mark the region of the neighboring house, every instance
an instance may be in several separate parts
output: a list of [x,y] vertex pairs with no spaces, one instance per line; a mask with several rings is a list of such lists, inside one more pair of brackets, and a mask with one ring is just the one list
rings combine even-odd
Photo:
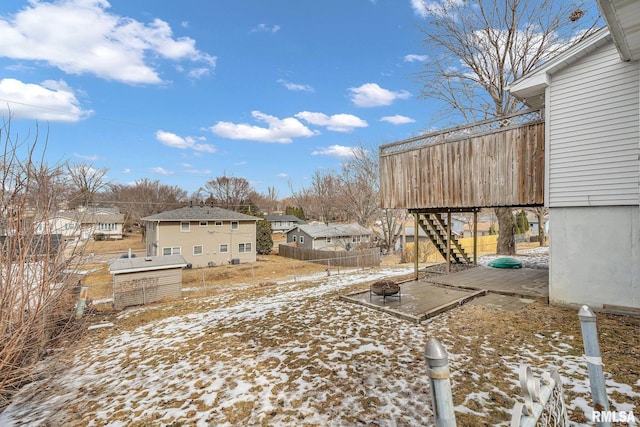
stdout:
[[637,2],[625,0],[597,0],[608,26],[600,30],[542,66],[510,85],[509,92],[534,108],[545,107],[545,202],[552,220],[550,230],[550,302],[557,304],[578,305],[587,304],[597,309],[612,306],[640,308],[640,62],[640,9]]
[[286,233],[287,239],[287,243],[302,248],[318,250],[353,250],[358,248],[361,244],[368,245],[372,240],[373,232],[357,224],[333,224],[331,225],[321,224],[315,225],[297,225]]
[[[477,237],[483,236],[487,236],[491,234],[491,230],[492,224],[496,233],[498,232],[497,223],[494,224],[485,222],[477,222]],[[464,238],[473,237],[473,224],[465,223],[462,229],[462,235]]]
[[[527,217],[530,227],[529,234],[536,237],[539,233],[539,229],[538,218],[536,214],[527,211]],[[548,234],[549,230],[549,221],[548,216],[545,216],[543,221],[545,234]]]
[[37,232],[42,233],[47,232],[61,234],[65,239],[76,238],[86,239],[93,237],[97,234],[102,234],[105,239],[123,239],[124,215],[114,208],[80,208],[80,209],[69,211],[58,211],[49,218],[48,231],[42,223],[37,225]]
[[265,219],[270,222],[273,233],[284,233],[291,229],[297,225],[306,224],[305,220],[302,220],[296,216],[292,215],[266,215]]
[[259,218],[220,208],[200,205],[193,205],[142,218],[145,228],[145,236],[148,256],[169,255],[182,255],[188,263],[197,268],[232,263],[243,263],[256,261],[256,222]]
[[187,264],[184,258],[180,255],[137,258],[115,259],[109,262],[109,270],[113,277],[113,308],[120,309],[134,305],[139,305],[161,301],[167,298],[178,298],[182,296],[182,270]]

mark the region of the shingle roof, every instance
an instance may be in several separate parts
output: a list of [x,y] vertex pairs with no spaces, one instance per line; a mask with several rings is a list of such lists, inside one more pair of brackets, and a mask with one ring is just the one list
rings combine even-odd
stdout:
[[301,223],[305,223],[305,221],[301,219],[294,215],[267,215],[266,214],[265,219],[269,221],[285,221]]
[[124,223],[124,214],[116,213],[105,213],[73,211],[60,211],[55,214],[56,217],[64,218],[84,224],[109,223]]
[[173,210],[163,212],[142,218],[145,221],[176,221],[225,220],[259,220],[260,218],[221,208],[201,205],[189,206]]
[[322,224],[317,225],[299,225],[296,227],[313,238],[328,237],[333,237],[365,235],[370,235],[374,233],[358,224],[334,224],[330,225]]

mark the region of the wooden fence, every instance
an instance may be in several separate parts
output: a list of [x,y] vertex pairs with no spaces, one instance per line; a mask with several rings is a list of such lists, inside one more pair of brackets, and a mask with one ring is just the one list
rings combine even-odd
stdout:
[[346,267],[367,267],[378,266],[381,261],[380,248],[357,249],[352,251],[322,251],[302,248],[281,244],[279,246],[279,255],[285,257],[300,260],[327,264],[331,267],[335,266]]

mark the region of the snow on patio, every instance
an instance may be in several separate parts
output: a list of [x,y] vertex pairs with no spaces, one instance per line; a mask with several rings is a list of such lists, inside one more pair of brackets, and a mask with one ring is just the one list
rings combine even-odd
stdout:
[[[167,425],[176,424],[204,426],[261,425],[430,425],[431,419],[429,385],[423,353],[426,340],[436,336],[449,351],[459,425],[509,425],[510,411],[519,394],[517,369],[520,363],[529,363],[537,371],[559,364],[571,410],[591,413],[586,366],[581,357],[581,339],[558,332],[561,319],[553,318],[535,333],[518,330],[517,314],[501,313],[507,326],[503,339],[495,339],[496,317],[480,330],[481,319],[497,315],[484,307],[463,306],[424,323],[416,325],[355,304],[339,301],[337,297],[375,279],[411,273],[411,268],[373,271],[280,284],[272,287],[254,288],[159,306],[129,309],[117,317],[114,330],[90,331],[79,346],[64,358],[50,359],[41,364],[40,379],[25,387],[0,416],[1,426],[86,425],[90,426]],[[640,381],[624,385],[609,377],[607,387],[617,392],[612,404],[620,410],[630,409],[640,398]],[[523,310],[525,323],[559,309],[539,306]]]

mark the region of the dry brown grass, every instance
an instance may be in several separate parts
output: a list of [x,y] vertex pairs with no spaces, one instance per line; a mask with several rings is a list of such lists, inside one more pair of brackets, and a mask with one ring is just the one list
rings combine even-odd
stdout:
[[84,253],[91,253],[100,254],[120,252],[125,253],[130,249],[135,250],[145,250],[146,247],[141,234],[130,234],[124,236],[123,239],[98,241],[89,240],[84,249]]

